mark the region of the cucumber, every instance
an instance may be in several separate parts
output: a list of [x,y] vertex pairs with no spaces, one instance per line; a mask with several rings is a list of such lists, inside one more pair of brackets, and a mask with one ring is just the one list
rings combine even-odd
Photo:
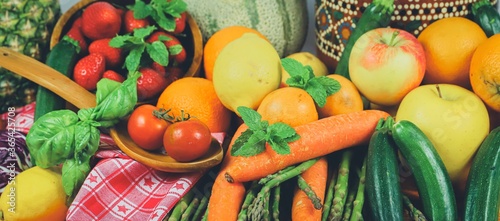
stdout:
[[441,158],[437,152],[434,146],[427,136],[413,123],[407,120],[402,120],[395,122],[391,129],[391,135],[395,142],[401,154],[406,161],[413,174],[423,208],[423,212],[426,218],[436,221],[454,221],[458,220],[456,201],[452,184],[449,175]]
[[404,220],[402,194],[399,182],[398,172],[397,149],[395,144],[390,135],[390,127],[392,124],[392,118],[388,118],[387,122],[382,119],[379,123],[369,142],[366,166],[366,190],[367,201],[370,208],[371,217],[376,221],[383,220],[392,220],[390,221]]
[[472,4],[472,11],[473,19],[483,30],[488,37],[489,37],[495,34],[500,33],[500,14],[498,10],[493,6],[489,0],[480,0]]
[[[62,74],[69,77],[71,76],[75,64],[78,58],[78,53],[80,49],[77,42],[73,40],[68,37],[63,37],[50,51],[45,62],[45,64],[60,72]],[[63,109],[66,105],[66,101],[62,98],[56,94],[49,90],[41,86],[38,86],[35,109],[34,118],[35,121],[42,116],[47,113],[56,110]]]
[[367,7],[356,24],[356,26],[350,35],[340,57],[336,68],[334,73],[339,74],[349,79],[350,79],[349,72],[349,58],[354,44],[359,38],[362,35],[368,31],[377,28],[385,27],[389,26],[394,9],[394,0],[374,0]]
[[466,185],[465,200],[465,206],[464,221],[497,221],[499,217],[500,201],[499,199],[500,195],[500,126],[491,131],[480,146],[472,162]]

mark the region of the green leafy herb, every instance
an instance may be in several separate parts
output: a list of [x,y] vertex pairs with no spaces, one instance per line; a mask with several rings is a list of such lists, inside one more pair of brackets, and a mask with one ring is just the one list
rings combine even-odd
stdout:
[[276,153],[284,155],[290,153],[290,148],[288,143],[299,139],[300,137],[293,128],[286,124],[280,122],[269,125],[268,121],[263,121],[261,115],[251,108],[241,106],[236,109],[240,114],[243,120],[248,127],[248,129],[241,134],[235,141],[231,150],[231,154],[234,156],[244,156],[246,157],[255,155],[265,151],[267,142]]
[[125,66],[129,73],[136,72],[143,63],[148,63],[152,61],[156,62],[163,66],[167,66],[169,62],[169,51],[163,42],[166,38],[160,37],[158,40],[151,43],[146,42],[145,39],[149,36],[156,30],[156,26],[147,26],[147,27],[135,29],[132,34],[120,35],[113,37],[109,43],[110,46],[116,48],[121,48],[128,54],[125,59]]
[[286,82],[290,87],[295,87],[303,89],[310,95],[319,107],[323,107],[326,103],[326,98],[340,90],[340,84],[337,80],[324,76],[315,76],[312,69],[309,65],[304,66],[299,62],[292,58],[282,58],[281,61],[283,68],[289,73],[290,77]]
[[90,160],[97,150],[100,139],[100,132],[99,127],[111,127],[132,112],[137,101],[137,80],[140,76],[140,72],[132,72],[129,76],[122,84],[108,79],[103,79],[98,82],[96,97],[96,107],[93,108],[81,109],[76,113],[70,110],[60,110],[49,112],[38,119],[33,125],[26,137],[27,145],[31,155],[39,167],[46,168],[63,164],[62,171],[63,188],[66,194],[72,199],[84,181],[90,170]]
[[187,9],[187,4],[182,0],[169,0],[171,1],[163,0],[151,0],[148,4],[141,0],[136,0],[134,5],[130,7],[134,12],[134,18],[139,19],[143,19],[149,17],[153,19],[161,28],[167,31],[174,31],[176,26],[175,19],[181,17],[181,13],[185,12]]

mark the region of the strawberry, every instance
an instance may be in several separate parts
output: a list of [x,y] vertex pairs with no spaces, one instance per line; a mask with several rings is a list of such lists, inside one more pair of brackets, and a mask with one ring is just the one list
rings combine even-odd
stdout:
[[173,34],[177,34],[181,33],[185,30],[186,24],[186,12],[184,12],[180,14],[182,16],[178,18],[175,18],[175,28],[173,32]]
[[104,38],[111,38],[115,36],[120,32],[122,19],[120,15],[114,6],[108,2],[102,1],[98,1],[91,4],[83,11],[82,16],[82,33],[88,38],[92,40],[96,40]]
[[88,48],[89,53],[100,53],[105,56],[106,63],[106,67],[109,68],[113,68],[117,67],[122,64],[124,59],[122,55],[124,51],[120,48],[115,48],[110,46],[109,43],[111,40],[111,38],[106,38],[97,40],[91,42]]
[[165,89],[168,84],[167,79],[162,76],[157,72],[153,69],[148,67],[142,67],[138,70],[142,75],[138,78],[137,83],[137,87],[138,99],[142,101],[152,98],[160,93]]
[[172,67],[170,66],[165,68],[166,73],[166,77],[169,83],[167,84],[169,84],[183,77],[185,73],[182,69],[183,68],[177,67]]
[[126,79],[121,75],[115,71],[111,70],[108,70],[103,73],[103,78],[107,78],[121,83],[122,82]]
[[105,70],[105,59],[103,55],[98,53],[92,53],[80,59],[75,65],[73,72],[73,78],[76,83],[88,90],[91,91],[96,89],[97,83],[102,77]]
[[124,15],[123,18],[123,29],[125,32],[126,33],[131,33],[135,30],[133,29],[142,28],[143,28],[150,25],[149,21],[146,19],[136,19],[134,16],[134,11],[132,10],[127,10]]
[[165,77],[166,77],[166,71],[165,66],[163,66],[156,62],[153,62],[150,67],[162,76]]
[[82,21],[81,17],[78,17],[73,23],[70,29],[66,34],[68,37],[78,42],[78,44],[80,47],[80,55],[85,54],[88,52],[88,44],[86,39],[81,31],[81,27]]
[[151,43],[158,40],[160,36],[165,36],[169,38],[170,40],[163,41],[168,50],[170,54],[170,58],[174,60],[177,64],[182,64],[186,59],[186,51],[185,49],[177,38],[173,35],[164,31],[155,31],[148,37],[147,42]]

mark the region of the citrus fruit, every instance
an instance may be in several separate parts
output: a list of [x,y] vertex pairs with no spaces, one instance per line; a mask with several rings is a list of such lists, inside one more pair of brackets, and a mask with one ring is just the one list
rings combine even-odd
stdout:
[[[312,69],[315,76],[324,76],[328,74],[328,70],[325,64],[317,57],[309,52],[297,52],[289,55],[287,58],[292,58],[298,61],[303,65],[305,66],[309,65]],[[281,85],[282,87],[287,86],[286,81],[290,76],[288,72],[284,69],[282,71],[282,81]]]
[[326,104],[322,107],[317,106],[319,117],[321,118],[336,115],[354,112],[363,110],[363,101],[359,92],[355,85],[348,79],[340,75],[336,74],[331,74],[326,76],[328,77],[337,80],[341,86],[340,90],[326,98]]
[[478,46],[472,57],[470,69],[470,82],[472,86],[472,90],[484,101],[487,106],[500,113],[500,33],[492,36]]
[[225,28],[221,29],[213,34],[207,41],[204,47],[203,52],[204,66],[205,76],[207,79],[212,80],[213,74],[213,70],[215,62],[221,50],[230,42],[240,37],[246,33],[254,33],[258,35],[262,38],[267,40],[267,38],[255,29],[250,28],[243,26],[230,26]]
[[66,195],[62,185],[61,170],[52,169],[46,169],[36,166],[34,166],[18,174],[13,181],[6,186],[0,198],[0,210],[3,214],[3,220],[16,221],[16,220],[51,221],[63,221],[66,217],[66,213],[68,209],[66,205]]
[[487,39],[486,35],[479,25],[469,19],[461,17],[448,17],[433,22],[422,31],[418,38],[424,48],[427,66],[423,81],[423,84],[445,83],[458,85],[470,89],[469,71],[472,55],[479,44]]
[[293,127],[318,120],[318,115],[314,101],[310,95],[305,90],[294,87],[282,87],[266,95],[257,109],[257,112],[261,114],[263,120],[267,120],[271,124],[277,122],[281,122],[289,125]]
[[252,33],[246,33],[241,37],[231,42],[225,47],[221,51],[214,65],[213,82],[215,90],[219,98],[225,107],[239,115],[236,110],[240,106],[244,106],[256,110],[262,100],[266,95],[280,86],[281,80],[281,61],[277,52],[271,44],[256,34]]
[[188,113],[191,118],[195,118],[201,121],[207,125],[211,132],[227,132],[230,122],[231,116],[231,112],[226,108],[223,105],[216,94],[212,81],[199,77],[185,77],[175,81],[165,88],[165,89],[160,95],[156,106],[160,108],[170,109],[169,115],[170,114],[180,118],[183,111],[185,117]]

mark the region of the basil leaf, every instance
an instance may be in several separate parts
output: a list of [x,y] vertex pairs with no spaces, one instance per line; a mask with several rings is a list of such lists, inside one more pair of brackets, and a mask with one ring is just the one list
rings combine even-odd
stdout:
[[96,104],[101,103],[110,95],[112,91],[116,90],[121,84],[120,82],[114,81],[110,79],[106,78],[102,78],[102,79],[98,81],[97,85],[96,96]]
[[80,161],[85,162],[89,161],[92,156],[94,155],[98,148],[100,140],[100,132],[97,127],[94,126],[91,121],[81,121],[76,124],[75,129],[75,148],[74,159],[80,159]]
[[72,158],[65,161],[62,167],[62,180],[63,188],[67,196],[74,199],[74,197],[82,185],[85,179],[90,171],[90,165],[88,161],[81,161]]
[[[109,92],[109,95],[98,103],[97,104],[94,111],[94,116],[93,120],[98,122],[107,127],[109,125],[108,121],[115,122],[131,113],[133,110],[138,100],[137,95],[137,80],[140,76],[140,72],[135,72],[130,74],[126,80],[118,87]],[[100,81],[98,84],[98,90],[101,88],[113,88],[104,86],[99,87],[99,83],[104,84],[111,83],[108,81]]]
[[74,153],[75,133],[75,126],[78,121],[78,117],[77,114],[69,110],[58,110],[47,113],[35,121],[26,137],[27,146],[31,155],[35,160],[38,166],[45,168],[57,165],[63,163],[68,158],[72,158]]

